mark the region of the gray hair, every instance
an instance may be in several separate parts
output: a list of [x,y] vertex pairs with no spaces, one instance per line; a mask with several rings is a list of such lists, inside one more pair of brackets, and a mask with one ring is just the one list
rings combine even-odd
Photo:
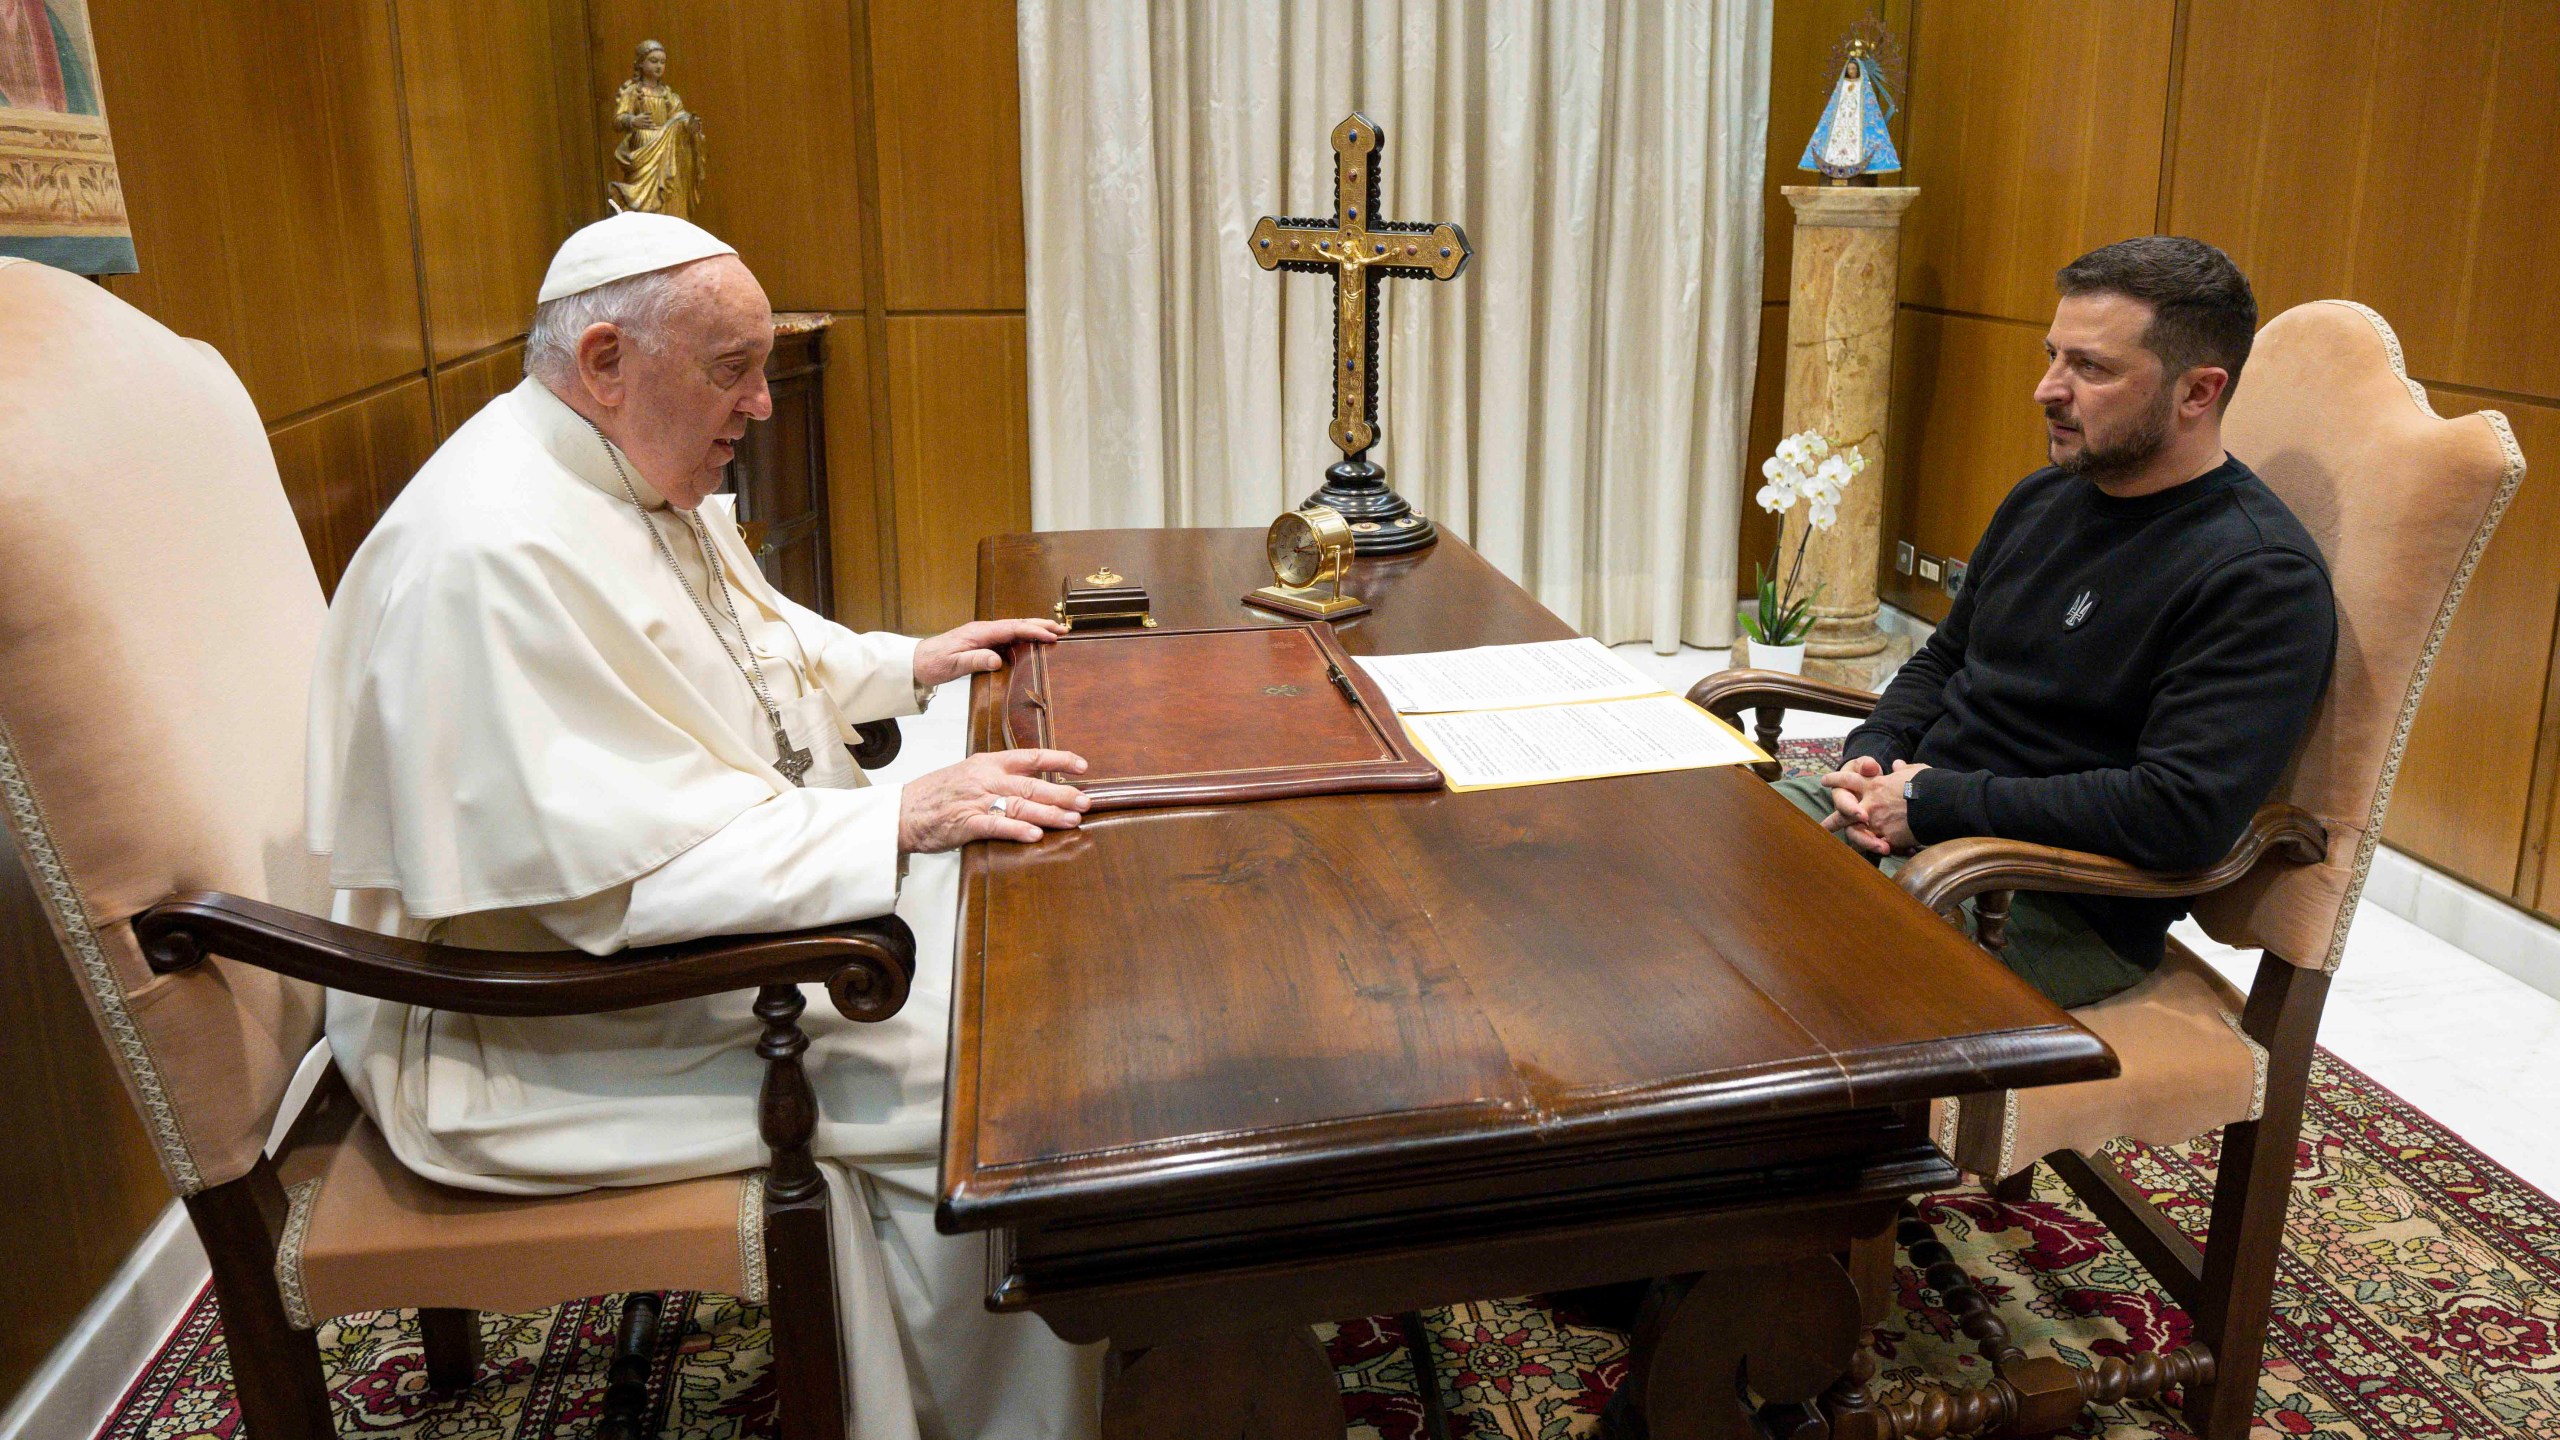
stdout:
[[575,380],[579,338],[597,323],[615,324],[630,344],[655,355],[664,349],[669,322],[693,300],[692,287],[680,283],[678,269],[670,268],[628,277],[537,305],[525,344],[524,373],[557,390],[566,390]]

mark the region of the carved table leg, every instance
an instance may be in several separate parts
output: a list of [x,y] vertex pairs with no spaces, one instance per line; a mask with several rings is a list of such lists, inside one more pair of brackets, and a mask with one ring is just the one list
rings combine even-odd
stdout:
[[[1817,1255],[1761,1266],[1671,1278],[1657,1283],[1633,1336],[1628,1377],[1604,1416],[1604,1432],[1620,1440],[1747,1440],[1764,1433],[1793,1436],[1825,1432],[1812,1403],[1850,1369],[1862,1334],[1860,1295],[1847,1270],[1831,1255]],[[1747,1402],[1746,1389],[1768,1404],[1765,1414],[1755,1417]]]
[[1101,1433],[1109,1440],[1340,1440],[1347,1421],[1330,1360],[1310,1328],[1293,1327],[1274,1331],[1188,1338],[1141,1350],[1113,1352],[1105,1361]]

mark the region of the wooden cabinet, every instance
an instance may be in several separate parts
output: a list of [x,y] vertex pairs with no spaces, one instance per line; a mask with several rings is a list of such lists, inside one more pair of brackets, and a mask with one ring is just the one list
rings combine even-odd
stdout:
[[775,316],[776,342],[766,365],[774,412],[769,419],[750,428],[730,466],[728,484],[736,495],[738,520],[768,579],[785,595],[824,616],[835,614],[826,468],[826,439],[823,383],[831,319],[826,314],[788,313]]

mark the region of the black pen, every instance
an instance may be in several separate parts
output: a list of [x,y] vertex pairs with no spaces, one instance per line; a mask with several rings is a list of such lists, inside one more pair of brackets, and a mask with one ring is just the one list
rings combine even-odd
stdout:
[[1361,704],[1356,691],[1348,677],[1338,664],[1328,660],[1327,665],[1329,678],[1334,685],[1355,708]]

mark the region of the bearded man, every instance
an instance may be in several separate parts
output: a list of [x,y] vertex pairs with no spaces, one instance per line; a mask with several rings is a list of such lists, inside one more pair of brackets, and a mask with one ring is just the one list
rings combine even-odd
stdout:
[[[999,665],[1003,646],[1055,638],[1048,620],[977,622],[927,640],[850,632],[781,596],[760,574],[717,487],[747,425],[772,411],[763,373],[773,322],[764,294],[731,248],[685,220],[634,211],[583,229],[563,244],[538,295],[522,384],[464,423],[404,490],[354,557],[329,610],[311,696],[310,835],[331,858],[339,919],[406,937],[488,949],[578,948],[594,953],[709,936],[790,930],[898,913],[915,932],[917,971],[906,1007],[887,1023],[851,1025],[817,996],[802,1019],[821,1116],[812,1147],[829,1179],[852,1433],[868,1440],[1079,1436],[1094,1428],[1096,1364],[1033,1318],[985,1312],[982,1240],[939,1237],[933,1219],[959,846],[970,840],[1028,841],[1079,822],[1084,797],[1038,774],[1084,768],[1064,751],[983,754],[893,787],[866,788],[846,750],[856,722],[920,711],[934,685]],[[763,1068],[748,994],[570,1019],[505,1019],[445,1013],[332,992],[326,1026],[338,1066],[403,1163],[442,1184],[521,1195],[658,1183],[764,1165],[755,1110]]]
[[[1848,737],[1841,771],[1779,787],[1803,809],[1885,864],[1914,847],[1967,835],[1995,836],[2109,855],[2158,871],[2200,868],[2221,860],[2285,770],[2329,680],[2337,624],[2324,558],[2295,516],[2221,441],[2221,419],[2251,346],[2257,311],[2248,283],[2224,253],[2198,240],[2152,236],[2109,244],[2064,266],[2036,401],[2044,410],[2050,465],[2019,482],[1986,528],[1947,620],[1890,682],[1869,720]],[[2082,1006],[2130,987],[2157,965],[2183,902],[2017,893],[2003,960],[2061,1005]]]

